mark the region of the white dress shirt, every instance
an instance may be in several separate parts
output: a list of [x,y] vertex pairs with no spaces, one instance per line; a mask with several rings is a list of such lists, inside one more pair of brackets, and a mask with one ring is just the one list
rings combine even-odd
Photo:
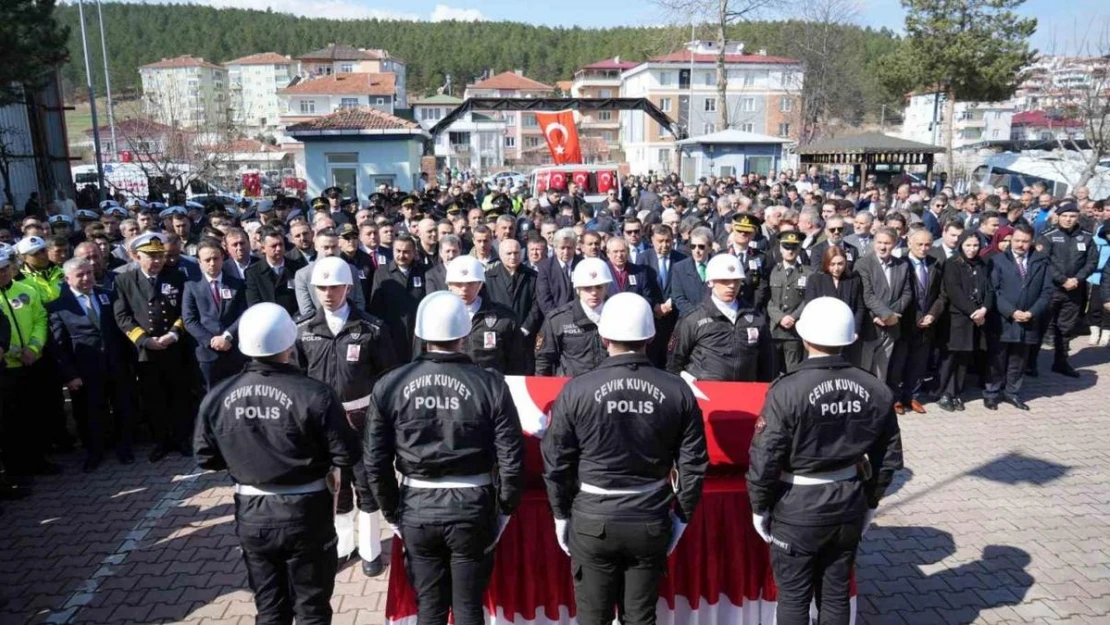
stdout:
[[349,305],[345,304],[334,312],[324,308],[324,317],[329,329],[333,335],[337,335],[347,322],[349,315]]
[[714,295],[711,295],[712,300],[717,309],[729,319],[731,323],[735,324],[738,314],[739,304],[737,300],[733,300],[731,303],[727,303],[721,300]]

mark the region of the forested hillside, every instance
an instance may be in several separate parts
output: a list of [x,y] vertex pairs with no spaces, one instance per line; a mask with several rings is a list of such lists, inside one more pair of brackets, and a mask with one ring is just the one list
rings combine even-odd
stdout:
[[[139,65],[186,53],[219,63],[257,52],[272,51],[295,56],[337,42],[362,47],[383,48],[407,61],[410,93],[428,92],[442,85],[446,75],[451,74],[456,95],[486,69],[498,71],[520,69],[533,78],[550,83],[571,78],[576,67],[616,55],[634,61],[678,49],[690,35],[689,27],[675,29],[636,27],[603,29],[559,28],[502,22],[428,22],[314,19],[279,13],[185,5],[103,3],[113,91],[120,96],[140,90]],[[878,58],[894,49],[897,41],[890,32],[855,28],[838,28],[844,41],[835,63],[847,71],[840,73],[843,90],[871,113],[887,95],[881,92],[872,70]],[[729,37],[744,41],[748,49],[767,48],[771,54],[791,55],[808,61],[806,49],[801,45],[798,24],[790,22],[744,24],[736,27]],[[85,79],[76,5],[59,7],[60,23],[71,27],[70,62],[63,72],[67,96],[73,97]],[[100,46],[94,5],[85,5],[98,92],[103,94]]]

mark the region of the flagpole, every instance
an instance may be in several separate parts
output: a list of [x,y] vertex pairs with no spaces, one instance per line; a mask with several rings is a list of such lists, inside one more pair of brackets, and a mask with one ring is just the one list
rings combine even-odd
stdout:
[[109,66],[106,47],[106,34],[103,21],[101,0],[97,0],[97,8],[101,42],[103,64],[106,88],[107,110],[112,142],[112,160],[118,160],[118,156],[120,148],[117,142],[116,126],[114,116],[114,106],[111,88]]
[[96,110],[95,95],[92,79],[83,9],[83,0],[78,0],[80,27],[86,74],[86,78],[89,100],[94,142],[94,151],[97,168],[97,176],[99,192],[99,200],[103,201],[106,197],[106,191],[104,181],[104,169]]

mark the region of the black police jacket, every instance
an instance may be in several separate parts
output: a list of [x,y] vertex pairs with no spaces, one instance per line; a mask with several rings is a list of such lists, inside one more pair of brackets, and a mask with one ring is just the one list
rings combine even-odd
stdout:
[[[544,475],[550,504],[556,518],[566,519],[572,514],[608,518],[655,520],[668,514],[673,499],[676,514],[683,520],[690,519],[701,495],[708,457],[701,411],[689,386],[680,377],[654,368],[646,355],[630,353],[607,358],[595,370],[576,377],[564,386],[553,406],[551,424],[542,441]],[[666,479],[668,485],[645,494],[612,496],[579,492],[580,482],[612,491],[643,486]],[[677,494],[669,485],[672,466],[678,470]]]
[[[491,369],[506,375],[524,375],[526,366],[526,355],[524,351],[524,337],[516,323],[513,311],[484,296],[479,303],[479,308],[472,318],[472,324],[470,332],[463,342],[463,352],[481,367]],[[424,350],[424,342],[418,337],[414,337],[413,354],[421,354]]]
[[1097,270],[1099,258],[1098,247],[1091,232],[1082,229],[1077,225],[1068,231],[1058,227],[1044,232],[1036,247],[1049,258],[1050,273],[1053,284],[1060,287],[1070,278],[1076,278],[1081,286],[1090,274]]
[[595,324],[586,315],[579,300],[575,299],[552,310],[542,326],[535,345],[535,357],[536,375],[573,377],[592,370],[608,355],[602,343]]
[[[779,377],[770,387],[752,441],[747,479],[752,510],[757,513],[772,511],[774,519],[794,525],[826,525],[860,521],[867,508],[875,508],[890,484],[894,473],[903,467],[902,447],[897,417],[893,409],[893,396],[886,385],[868,372],[852,366],[842,355],[806,359],[793,373]],[[779,480],[782,472],[804,475],[838,470],[862,464],[866,453],[868,462],[861,477],[820,485],[791,485]]]
[[707,295],[699,307],[681,319],[672,337],[667,370],[677,374],[684,370],[700,380],[715,381],[771,381],[772,349],[771,337],[766,318],[763,314],[741,302],[737,312],[736,322],[732,323],[715,305],[711,295]]
[[482,488],[448,489],[409,489],[403,499],[394,471],[420,480],[491,473],[496,465],[497,505],[502,514],[511,514],[519,503],[523,490],[523,435],[517,412],[502,375],[477,366],[466,354],[429,352],[383,376],[375,385],[367,415],[367,425],[364,440],[364,461],[368,480],[385,519],[393,524],[403,517],[406,523],[438,523],[453,520],[476,521],[486,511],[465,504],[468,496],[484,497]]
[[323,382],[336,390],[343,402],[353,402],[368,397],[378,377],[399,364],[391,339],[381,320],[349,305],[347,321],[337,334],[332,333],[326,321],[324,307],[318,308],[314,314],[298,320],[298,334],[294,352],[296,363],[309,377]]
[[[198,466],[210,470],[227,470],[235,483],[258,486],[306,484],[326,477],[332,467],[351,467],[360,459],[358,438],[348,425],[338,395],[327,384],[308,378],[293,365],[252,361],[238,374],[220,383],[209,392],[200,406],[194,434],[194,451]],[[275,527],[314,521],[330,523],[331,503],[326,491],[321,491],[322,503],[312,501],[321,497],[269,496],[237,496],[237,521]]]

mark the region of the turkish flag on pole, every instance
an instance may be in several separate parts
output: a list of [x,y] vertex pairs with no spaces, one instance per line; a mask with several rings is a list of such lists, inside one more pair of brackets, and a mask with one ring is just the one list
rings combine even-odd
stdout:
[[553,157],[555,164],[580,164],[583,160],[574,118],[573,111],[565,110],[553,113],[537,112],[536,117]]

